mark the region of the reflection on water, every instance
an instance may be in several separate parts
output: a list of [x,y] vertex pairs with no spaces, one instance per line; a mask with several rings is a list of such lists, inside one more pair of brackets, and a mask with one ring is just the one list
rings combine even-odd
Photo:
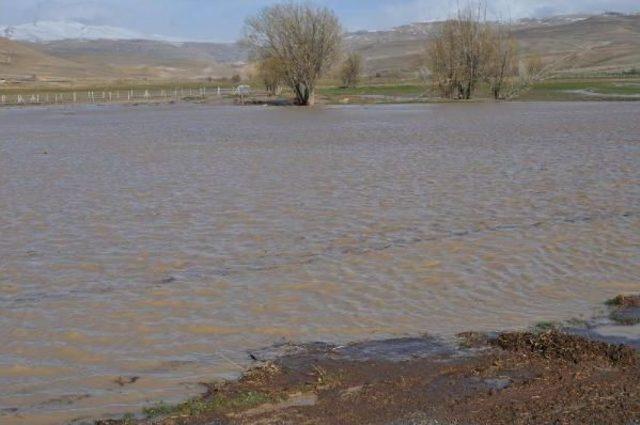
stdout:
[[605,298],[640,286],[640,104],[625,103],[535,104],[344,107],[319,110],[185,106],[115,108],[3,110],[0,120],[0,423],[57,423],[75,417],[130,410],[150,400],[170,399],[195,391],[198,381],[233,375],[246,361],[245,349],[268,345],[282,339],[335,341],[427,332],[445,334],[468,329],[482,330],[524,327],[537,321],[589,316]]

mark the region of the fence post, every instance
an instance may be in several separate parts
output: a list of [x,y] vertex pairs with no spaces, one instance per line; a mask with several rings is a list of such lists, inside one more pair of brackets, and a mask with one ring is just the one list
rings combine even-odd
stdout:
[[73,102],[76,103],[77,101],[77,99],[76,92],[73,92]]

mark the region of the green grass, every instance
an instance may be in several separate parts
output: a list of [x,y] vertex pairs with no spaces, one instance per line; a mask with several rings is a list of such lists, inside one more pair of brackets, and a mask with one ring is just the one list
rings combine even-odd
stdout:
[[0,86],[0,94],[11,95],[17,94],[28,95],[35,93],[39,94],[70,93],[75,92],[86,94],[87,91],[92,91],[98,94],[105,92],[125,92],[128,90],[145,90],[156,91],[165,90],[170,92],[176,89],[199,89],[205,87],[210,91],[219,88],[231,88],[238,85],[227,81],[167,81],[161,82],[155,81],[115,81],[108,83],[103,82],[97,83],[84,82],[74,85],[61,85],[49,83],[38,83],[19,85],[12,85]]
[[318,89],[318,94],[331,97],[336,97],[359,96],[365,95],[386,96],[400,96],[415,97],[420,96],[425,92],[426,86],[415,84],[389,84],[387,85],[364,85],[353,88],[329,87],[322,87]]
[[122,419],[122,425],[133,425],[135,422],[135,415],[132,414],[132,413],[128,413],[124,415]]
[[[573,78],[551,79],[536,83],[518,99],[525,100],[586,100],[609,99],[626,99],[633,100],[635,96],[640,96],[640,79],[635,72],[625,76],[601,78]],[[345,98],[354,97],[351,101],[360,102],[371,100],[384,103],[385,99],[367,99],[363,96],[372,96],[401,97],[403,101],[410,101],[412,97],[417,99],[429,92],[429,86],[414,80],[409,81],[388,82],[381,84],[364,83],[356,88],[341,88],[334,82],[327,82],[318,89],[318,94],[327,97],[330,103],[336,103]],[[485,84],[480,83],[474,99],[492,98]]]
[[[584,100],[615,99],[640,100],[640,77],[635,70],[627,75],[614,77],[590,77],[556,78],[534,83],[532,87],[521,95],[517,100]],[[103,92],[116,94],[119,90],[121,97],[128,90],[148,90],[155,94],[161,90],[172,93],[175,88],[192,89],[207,88],[210,94],[214,93],[217,87],[228,88],[235,86],[230,80],[212,81],[144,81],[121,80],[110,82],[83,82],[73,85],[64,85],[36,82],[23,85],[14,85],[0,86],[0,94],[29,96],[37,92],[41,97],[48,94],[77,92],[79,97],[86,96],[86,91],[93,91],[99,98]],[[365,79],[360,86],[353,88],[341,88],[336,80],[322,80],[316,94],[327,99],[328,103],[339,103],[347,99],[351,103],[383,103],[437,101],[430,94],[430,85],[414,79],[409,80],[383,81]],[[479,84],[474,100],[491,98],[485,84]],[[241,83],[248,84],[256,90],[263,90],[262,84],[254,80]],[[293,95],[286,89],[283,96],[288,97]]]
[[570,319],[566,322],[569,326],[581,328],[585,328],[589,327],[589,321],[588,321],[584,319],[577,318],[573,318],[571,319]]
[[552,321],[542,321],[533,326],[533,331],[536,332],[545,332],[562,328],[562,324],[560,322]]
[[[536,83],[533,85],[532,89],[523,95],[523,99],[540,100],[584,100],[604,98],[626,97],[640,95],[640,79],[634,78],[623,78],[617,79],[604,78],[600,79],[551,79]],[[589,92],[595,94],[582,93],[580,92]]]
[[245,410],[267,403],[274,401],[274,398],[266,394],[252,391],[248,391],[233,395],[217,395],[209,399],[201,398],[192,399],[176,405],[172,405],[162,402],[150,407],[143,409],[143,414],[148,418],[154,418],[162,416],[174,415],[189,416],[198,416],[207,413],[222,411]]

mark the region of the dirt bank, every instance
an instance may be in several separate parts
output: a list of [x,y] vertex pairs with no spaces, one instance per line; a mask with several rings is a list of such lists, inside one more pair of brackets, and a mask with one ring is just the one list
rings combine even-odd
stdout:
[[640,424],[640,364],[637,351],[630,347],[594,341],[554,330],[542,332],[505,333],[495,336],[471,333],[460,335],[456,345],[428,337],[359,343],[340,347],[325,344],[283,345],[250,354],[259,363],[237,382],[207,385],[207,395],[178,406],[159,405],[146,411],[147,419],[126,418],[121,421],[97,422],[101,425],[112,424],[166,425],[307,424],[346,425],[379,424],[383,425],[442,424]]

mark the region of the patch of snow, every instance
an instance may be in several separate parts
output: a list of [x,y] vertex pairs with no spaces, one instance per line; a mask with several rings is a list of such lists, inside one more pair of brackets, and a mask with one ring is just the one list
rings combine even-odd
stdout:
[[16,25],[4,26],[0,26],[0,36],[19,41],[27,41],[37,43],[71,39],[82,40],[97,40],[101,39],[110,40],[150,40],[172,42],[181,42],[186,41],[175,38],[156,35],[151,35],[117,27],[102,25],[86,25],[78,22],[58,21],[40,21],[38,22]]

